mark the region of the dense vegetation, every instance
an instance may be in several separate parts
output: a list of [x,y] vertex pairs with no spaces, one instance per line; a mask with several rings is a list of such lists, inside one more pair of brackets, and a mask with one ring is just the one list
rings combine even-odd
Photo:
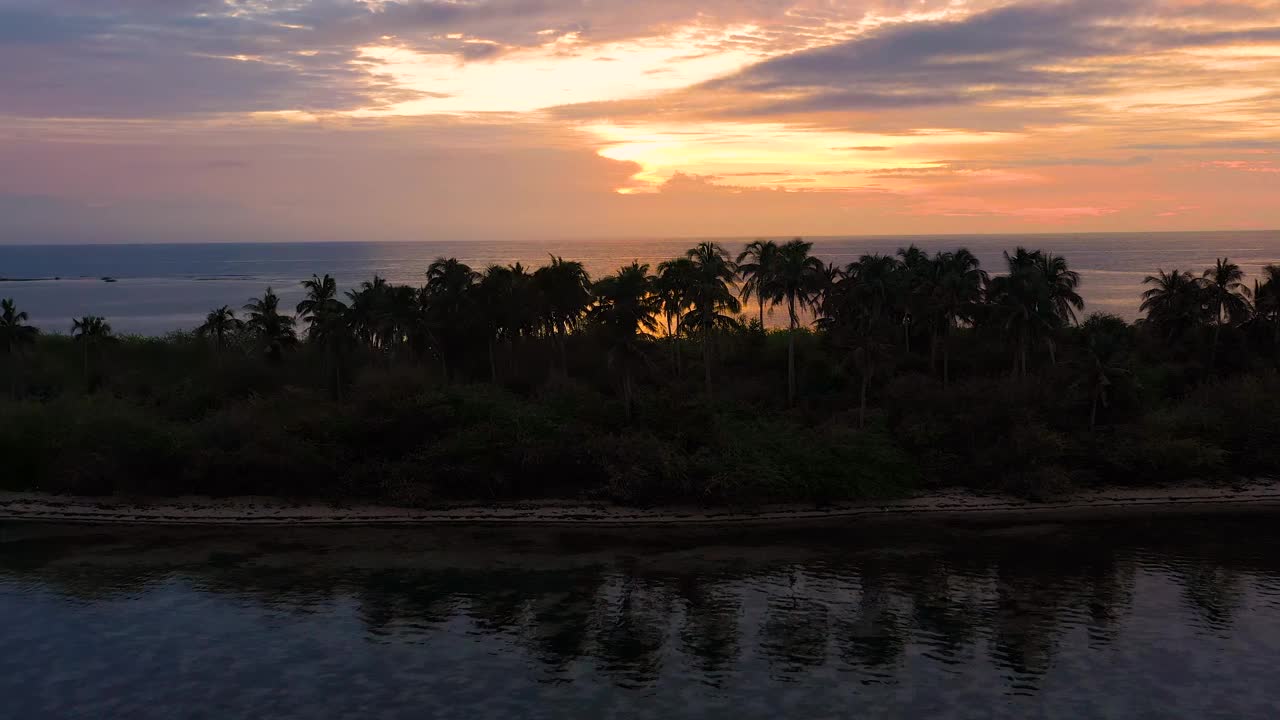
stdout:
[[[966,249],[929,255],[914,247],[833,268],[812,256],[809,242],[754,242],[735,258],[712,242],[655,267],[634,263],[593,282],[580,263],[554,258],[544,267],[493,266],[480,273],[452,258],[433,262],[421,287],[393,285],[377,277],[342,295],[329,275],[304,281],[307,298],[290,312],[270,289],[240,309],[216,308],[198,330],[160,338],[115,337],[103,317],[75,319],[70,336],[38,334],[9,300],[0,311],[0,347],[8,392],[0,404],[0,454],[4,487],[90,494],[263,494],[420,504],[457,499],[589,497],[631,502],[827,501],[957,485],[1047,498],[1080,486],[1127,483],[1150,484],[1275,473],[1280,462],[1280,267],[1272,266],[1249,288],[1239,268],[1225,259],[1201,274],[1171,269],[1147,278],[1139,323],[1083,312],[1078,276],[1061,256],[1019,248],[990,276]],[[766,331],[765,314],[783,312],[786,329]]]

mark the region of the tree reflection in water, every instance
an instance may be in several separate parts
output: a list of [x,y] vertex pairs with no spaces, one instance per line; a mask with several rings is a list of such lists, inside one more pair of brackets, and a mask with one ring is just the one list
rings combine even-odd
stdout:
[[1280,543],[1254,520],[1216,521],[1250,543],[1230,543],[1178,532],[1179,525],[1061,529],[1014,535],[962,529],[963,543],[949,537],[896,549],[860,538],[852,544],[834,537],[763,546],[718,546],[703,553],[605,543],[591,551],[486,550],[481,546],[463,556],[397,542],[385,547],[312,536],[285,546],[269,538],[209,534],[132,539],[126,531],[16,537],[0,544],[0,589],[36,587],[82,603],[127,601],[173,585],[293,615],[323,615],[350,604],[368,643],[392,645],[474,642],[529,658],[545,677],[562,683],[593,675],[624,688],[648,688],[674,675],[685,675],[715,689],[749,676],[762,660],[770,682],[802,682],[817,677],[847,677],[858,685],[894,685],[931,666],[952,674],[988,667],[1003,677],[1005,693],[1037,693],[1063,652],[1077,660],[1122,643],[1145,607],[1163,612],[1189,611],[1182,620],[1196,632],[1228,634],[1250,595],[1261,593],[1274,611]]

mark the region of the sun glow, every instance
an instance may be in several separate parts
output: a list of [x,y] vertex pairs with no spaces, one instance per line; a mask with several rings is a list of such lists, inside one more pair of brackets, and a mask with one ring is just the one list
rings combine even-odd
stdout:
[[1007,141],[1018,137],[1010,133],[970,133],[942,130],[922,130],[909,135],[887,135],[815,129],[799,129],[780,123],[714,123],[666,125],[629,125],[601,123],[584,126],[603,143],[599,155],[612,159],[637,163],[642,169],[632,179],[636,185],[618,189],[630,193],[655,189],[678,173],[688,173],[711,177],[729,185],[802,189],[866,188],[885,185],[882,174],[890,171],[904,174],[937,171],[945,162],[939,159],[959,146]]
[[751,25],[711,33],[688,28],[661,37],[603,44],[586,44],[574,33],[565,34],[542,46],[499,53],[495,58],[463,62],[453,55],[421,53],[388,44],[361,48],[361,57],[378,63],[378,71],[392,76],[399,86],[424,93],[424,97],[383,108],[361,111],[368,115],[412,115],[438,113],[529,112],[560,105],[636,98],[686,86],[732,72],[764,57],[761,52],[723,46],[732,35],[751,32]]

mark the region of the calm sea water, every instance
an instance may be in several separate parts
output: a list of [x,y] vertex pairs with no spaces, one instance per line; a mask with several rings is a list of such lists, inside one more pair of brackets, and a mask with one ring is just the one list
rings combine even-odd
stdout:
[[[289,307],[300,299],[299,281],[314,273],[334,275],[347,289],[377,274],[396,282],[421,284],[426,266],[437,256],[455,256],[480,269],[492,263],[522,262],[532,267],[546,262],[549,252],[583,261],[596,276],[635,260],[654,264],[682,253],[693,241],[686,240],[588,241],[555,243],[491,242],[25,246],[0,246],[0,278],[38,279],[27,282],[0,282],[0,297],[13,297],[30,314],[33,323],[49,331],[67,331],[72,317],[88,314],[105,315],[117,332],[155,334],[198,326],[209,309],[226,304],[237,308],[272,285]],[[1157,268],[1190,268],[1199,271],[1226,255],[1252,274],[1268,263],[1280,262],[1280,231],[1134,234],[815,238],[816,252],[826,260],[843,265],[868,252],[890,253],[912,241],[930,251],[968,246],[990,271],[1002,269],[1001,252],[1022,244],[1062,254],[1083,274],[1083,292],[1090,309],[1136,318],[1142,279]],[[721,240],[735,253],[747,240]],[[103,276],[118,278],[118,283],[102,283]],[[782,323],[782,313],[775,313],[774,322]]]
[[1082,526],[851,534],[831,529],[804,536],[740,537],[721,529],[711,536],[601,536],[389,530],[101,530],[0,524],[0,694],[6,718],[609,718],[820,718],[853,717],[1020,718],[1268,718],[1280,717],[1280,533],[1273,519],[1185,519]]

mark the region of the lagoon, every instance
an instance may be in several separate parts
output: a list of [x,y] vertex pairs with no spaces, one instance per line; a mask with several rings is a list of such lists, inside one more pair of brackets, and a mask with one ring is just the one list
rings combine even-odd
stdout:
[[9,718],[245,718],[828,717],[1263,718],[1280,712],[1274,668],[1280,665],[1280,533],[1271,516],[1115,520],[1067,525],[744,530],[717,528],[688,531],[419,528],[110,528],[11,523],[0,526],[0,690]]

